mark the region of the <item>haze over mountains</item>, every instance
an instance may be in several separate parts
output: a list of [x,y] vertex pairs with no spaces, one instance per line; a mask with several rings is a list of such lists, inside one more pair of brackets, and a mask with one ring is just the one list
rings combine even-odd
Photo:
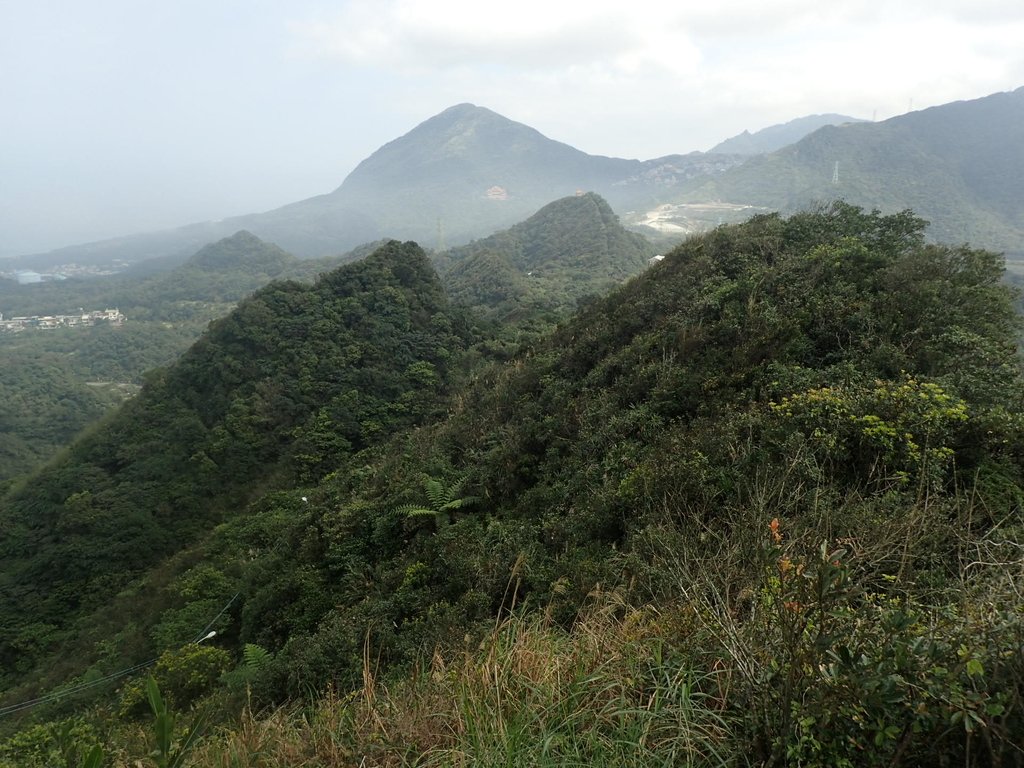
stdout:
[[266,212],[71,247],[13,260],[10,264],[42,266],[71,263],[136,262],[161,257],[182,261],[203,245],[244,229],[303,258],[339,254],[361,243],[384,238],[412,239],[436,250],[463,243],[519,222],[552,200],[581,191],[599,192],[628,225],[653,224],[655,230],[678,236],[764,209],[790,211],[836,197],[891,212],[909,207],[937,224],[929,233],[934,239],[971,242],[1011,252],[1023,251],[1024,217],[1019,202],[1024,169],[1024,89],[916,112],[879,123],[856,122],[843,115],[810,116],[726,140],[707,153],[695,152],[643,161],[589,155],[472,103],[450,107],[368,156],[335,191]]
[[59,249],[17,260],[35,265],[142,260],[166,256],[183,260],[204,244],[245,229],[303,258],[341,253],[357,245],[382,238],[411,239],[439,249],[469,241],[525,219],[547,203],[580,190],[600,192],[615,208],[643,204],[690,178],[720,172],[743,161],[740,157],[694,153],[644,161],[592,156],[544,136],[536,130],[475,105],[462,104],[447,109],[376,151],[353,171],[335,191],[267,212],[190,225],[182,228]]
[[715,145],[707,152],[746,155],[752,155],[773,152],[798,141],[807,135],[825,126],[865,121],[856,118],[832,113],[833,114],[812,115],[792,120],[786,123],[768,127],[752,133],[746,130],[739,134]]
[[753,158],[743,165],[715,178],[691,182],[680,200],[694,203],[714,199],[790,212],[819,201],[841,197],[851,203],[888,211],[910,208],[932,223],[928,236],[939,241],[964,242],[1013,253],[1024,251],[1024,88],[975,100],[957,102],[903,115],[880,123],[860,123],[826,127],[777,152]]

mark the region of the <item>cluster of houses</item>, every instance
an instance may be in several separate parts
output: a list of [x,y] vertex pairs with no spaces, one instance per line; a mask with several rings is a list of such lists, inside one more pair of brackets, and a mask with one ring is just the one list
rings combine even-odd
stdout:
[[55,329],[61,327],[79,327],[92,326],[102,323],[119,326],[124,323],[125,317],[117,308],[92,311],[80,311],[80,314],[15,317],[6,319],[0,312],[0,332],[18,332],[28,329]]

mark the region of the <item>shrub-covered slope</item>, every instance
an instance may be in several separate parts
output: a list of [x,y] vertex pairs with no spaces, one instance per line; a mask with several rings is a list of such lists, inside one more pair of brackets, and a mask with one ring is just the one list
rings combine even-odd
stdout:
[[[337,758],[399,764],[692,764],[823,765],[1019,764],[1024,717],[1022,506],[1024,413],[1012,294],[1001,282],[1001,259],[987,252],[924,244],[922,222],[909,213],[884,216],[841,204],[792,217],[766,216],[687,241],[658,265],[583,311],[508,364],[487,369],[453,400],[448,418],[400,433],[352,457],[320,451],[338,467],[314,488],[268,493],[193,550],[196,565],[168,584],[172,605],[153,632],[168,639],[176,626],[195,626],[236,590],[241,595],[217,621],[221,644],[241,660],[232,680],[263,701],[362,687],[363,696],[324,701],[313,717],[272,741],[309,758],[329,744]],[[209,738],[203,765],[274,750],[249,718],[243,731]],[[169,646],[158,674],[181,706],[196,694],[179,672],[198,668],[197,651]]]
[[[1022,722],[1021,609],[1014,590],[1020,584],[1022,388],[1015,343],[1017,323],[998,257],[985,252],[923,244],[923,223],[908,213],[885,217],[840,205],[786,219],[769,215],[689,241],[630,284],[589,307],[528,354],[480,376],[445,422],[407,434],[334,474],[303,504],[287,494],[264,498],[246,520],[222,529],[205,551],[226,585],[243,590],[243,605],[225,625],[227,635],[275,654],[255,680],[260,696],[297,695],[333,682],[344,690],[366,679],[366,664],[397,670],[435,647],[456,648],[512,606],[539,609],[565,627],[597,592],[613,591],[621,603],[657,605],[640,635],[660,644],[652,675],[694,674],[720,714],[716,748],[778,765],[790,760],[912,763],[971,752],[974,727],[987,729],[989,755],[1010,757]],[[622,693],[641,708],[644,692]],[[239,569],[237,552],[249,552],[250,561]]]

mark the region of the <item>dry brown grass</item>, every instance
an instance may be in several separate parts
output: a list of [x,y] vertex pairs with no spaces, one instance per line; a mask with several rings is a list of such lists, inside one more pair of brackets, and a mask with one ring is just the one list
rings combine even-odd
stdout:
[[362,689],[344,696],[330,690],[311,708],[290,707],[257,714],[246,708],[237,724],[210,735],[192,756],[196,768],[327,766],[387,767],[413,765],[462,766],[479,765],[630,764],[638,764],[655,749],[702,760],[713,756],[726,730],[715,705],[718,688],[711,675],[695,686],[688,670],[673,669],[662,655],[664,645],[659,636],[678,621],[666,612],[605,610],[591,610],[569,633],[540,618],[509,618],[497,626],[476,649],[449,656],[437,653],[411,676],[390,685],[378,679],[366,648]]

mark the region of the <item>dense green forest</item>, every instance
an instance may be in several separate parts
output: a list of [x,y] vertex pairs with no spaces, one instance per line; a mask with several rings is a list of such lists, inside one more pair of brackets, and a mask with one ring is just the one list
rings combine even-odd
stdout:
[[[170,363],[193,343],[211,321],[228,313],[239,300],[272,280],[285,278],[309,282],[324,272],[371,254],[381,243],[369,243],[336,258],[302,261],[244,231],[202,248],[184,264],[162,269],[148,261],[134,267],[129,273],[100,279],[59,281],[23,286],[12,284],[0,287],[0,306],[7,315],[66,313],[78,307],[119,307],[130,320],[123,327],[61,328],[51,331],[0,335],[0,354],[4,355],[3,392],[7,395],[0,403],[0,482],[10,483],[42,465],[105,411],[139,390],[145,371]],[[503,321],[508,329],[493,334],[492,349],[513,348],[524,333],[541,333],[575,309],[580,298],[601,293],[642,269],[653,249],[641,236],[626,232],[603,199],[592,194],[553,202],[525,222],[471,245],[431,255],[453,300],[472,309],[483,318]]]
[[105,603],[136,576],[197,537],[255,491],[290,480],[315,481],[333,462],[431,414],[438,407],[437,394],[450,383],[452,356],[466,344],[459,318],[448,314],[443,288],[420,249],[395,243],[310,285],[280,281],[256,293],[218,323],[172,367],[151,372],[140,394],[74,444],[64,457],[11,491],[2,508],[4,538],[0,571],[6,597],[0,610],[7,632],[0,644],[5,683],[57,645],[77,617]]
[[[140,395],[68,450],[67,456],[1,499],[0,606],[6,706],[63,686],[89,685],[152,658],[149,702],[140,678],[77,690],[1,720],[0,765],[77,764],[95,744],[97,764],[124,764],[150,753],[170,764],[169,706],[195,730],[174,732],[194,765],[1024,765],[1024,607],[1020,602],[1024,407],[1013,291],[1002,282],[1002,259],[987,251],[925,244],[924,223],[909,212],[886,216],[838,204],[785,218],[771,214],[690,239],[657,264],[501,362],[486,359],[491,328],[449,303],[427,258],[415,245],[394,243],[307,286],[284,281],[262,289],[212,328],[177,364],[150,375]],[[220,634],[203,644],[192,642],[211,626]]]
[[[28,474],[49,460],[78,433],[139,390],[144,371],[170,362],[196,340],[210,319],[211,305],[206,305],[193,316],[180,322],[132,320],[120,328],[103,324],[88,328],[65,328],[0,335],[0,358],[3,362],[0,378],[0,451],[5,459],[0,464],[0,484]],[[226,312],[230,305],[219,305]]]

